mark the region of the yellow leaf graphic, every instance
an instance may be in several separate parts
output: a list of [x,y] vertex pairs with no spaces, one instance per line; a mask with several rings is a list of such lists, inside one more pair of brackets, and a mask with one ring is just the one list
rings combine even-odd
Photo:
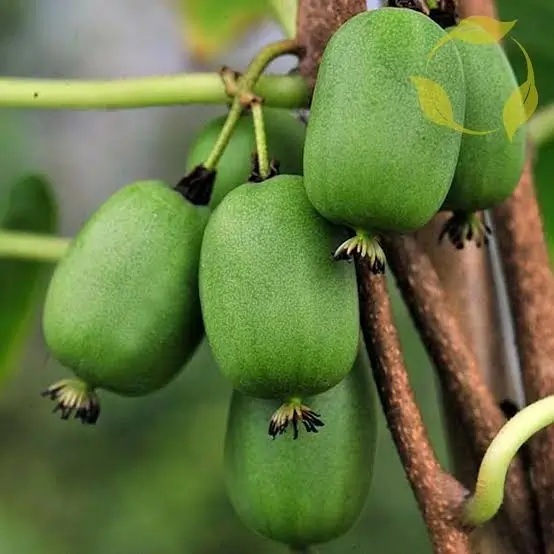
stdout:
[[438,125],[444,126],[458,132],[473,135],[486,135],[494,132],[497,130],[478,131],[467,129],[455,121],[451,102],[446,92],[442,86],[434,81],[424,77],[418,76],[411,76],[410,80],[416,88],[418,95],[419,104],[426,117]]
[[461,20],[457,26],[438,42],[436,46],[430,52],[428,58],[433,57],[440,48],[446,43],[452,40],[461,40],[467,43],[481,45],[492,44],[499,41],[506,35],[507,35],[517,22],[517,20],[506,22],[499,21],[493,18],[482,16],[472,16]]
[[505,104],[503,110],[503,122],[509,140],[512,141],[514,136],[517,131],[525,122],[529,120],[538,107],[538,92],[535,83],[534,72],[532,63],[525,49],[516,39],[512,38],[523,53],[526,61],[527,73],[527,79],[521,86],[510,95]]

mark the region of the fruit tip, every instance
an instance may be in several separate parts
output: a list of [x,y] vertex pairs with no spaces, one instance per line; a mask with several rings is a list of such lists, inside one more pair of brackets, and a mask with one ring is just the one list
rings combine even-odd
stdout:
[[40,393],[42,397],[47,397],[56,403],[52,411],[54,413],[60,412],[60,416],[62,420],[67,420],[73,415],[76,419],[80,419],[83,424],[94,425],[97,421],[100,414],[100,405],[98,397],[93,389],[83,382],[78,380],[62,380],[52,385]]
[[489,242],[489,236],[492,235],[492,230],[476,213],[458,212],[453,212],[452,216],[445,222],[439,235],[439,244],[447,236],[451,243],[458,250],[464,249],[465,245],[472,242],[479,248],[483,246],[487,246]]
[[293,430],[293,440],[297,440],[299,436],[299,423],[302,423],[307,432],[319,433],[318,427],[322,427],[325,425],[320,415],[307,406],[302,404],[300,401],[295,399],[285,403],[277,410],[275,411],[270,420],[268,434],[274,439],[279,435],[284,434],[291,423]]

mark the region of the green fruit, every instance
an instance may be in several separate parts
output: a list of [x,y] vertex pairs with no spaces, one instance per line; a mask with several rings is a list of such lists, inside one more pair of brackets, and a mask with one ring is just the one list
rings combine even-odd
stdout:
[[134,396],[143,395],[163,387],[174,377],[192,355],[203,336],[197,274],[202,236],[209,214],[208,208],[195,206],[174,190],[159,181],[145,181],[132,184],[115,193],[90,219],[75,238],[69,250],[54,272],[47,294],[43,314],[43,326],[46,343],[52,355],[83,381],[78,385],[63,382],[50,388],[45,394],[61,402],[62,415],[70,414],[71,393],[83,395],[82,402],[74,406],[78,417],[88,418],[86,408],[93,398],[93,389],[102,388],[121,395]]
[[325,432],[317,435],[305,435],[297,442],[291,433],[274,442],[270,440],[260,422],[268,418],[278,405],[275,401],[253,398],[234,391],[230,407],[225,444],[225,468],[227,489],[233,505],[242,521],[257,533],[299,549],[339,537],[353,526],[363,509],[370,487],[376,448],[377,423],[375,395],[365,352],[361,349],[353,369],[341,383],[329,391],[309,399],[311,406],[316,410],[327,414]]
[[424,90],[418,88],[412,78],[424,78],[440,85],[444,90],[451,104],[454,122],[463,122],[465,98],[464,79],[459,55],[453,43],[444,44],[428,62],[429,53],[446,34],[438,25],[422,14],[408,9],[382,8],[359,14],[348,21],[333,35],[324,52],[316,83],[307,131],[304,155],[304,171],[306,191],[314,207],[328,220],[362,231],[408,231],[420,228],[439,210],[451,184],[457,161],[461,138],[459,132],[431,120],[423,111],[422,107],[428,99]]
[[[209,207],[215,208],[230,191],[247,181],[252,171],[252,156],[256,148],[252,117],[249,113],[241,117],[221,158],[217,165],[217,174]],[[280,161],[280,173],[302,175],[303,151],[305,132],[305,126],[286,110],[271,108],[264,108],[264,122],[270,158]],[[211,121],[200,133],[190,149],[186,163],[186,167],[188,171],[205,162],[212,149],[226,120],[226,116],[222,116]]]
[[[522,173],[525,160],[526,131],[524,126],[520,127],[510,141],[503,125],[503,109],[508,99],[518,91],[518,84],[508,59],[499,44],[472,44],[457,40],[456,45],[461,57],[465,73],[466,89],[466,108],[464,128],[474,131],[494,131],[483,135],[463,133],[459,158],[453,183],[443,206],[445,210],[472,212],[490,208],[498,204],[511,195],[515,188]],[[521,101],[512,104],[507,116],[517,121],[525,121],[525,110]]]
[[320,393],[336,385],[350,370],[357,351],[359,327],[358,303],[355,271],[352,265],[334,262],[331,253],[344,237],[342,230],[331,225],[317,214],[307,199],[301,176],[279,175],[260,184],[244,184],[231,192],[214,212],[206,228],[200,259],[200,294],[207,337],[219,367],[237,390],[253,396],[292,401],[290,407],[297,406],[299,397]]

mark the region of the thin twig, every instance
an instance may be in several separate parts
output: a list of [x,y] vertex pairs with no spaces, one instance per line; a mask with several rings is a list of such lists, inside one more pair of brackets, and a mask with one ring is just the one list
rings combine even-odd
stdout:
[[469,538],[458,522],[459,510],[467,492],[459,482],[442,469],[433,450],[411,387],[401,349],[397,330],[394,323],[384,277],[373,274],[366,260],[356,260],[360,301],[361,324],[372,367],[375,380],[387,422],[408,479],[420,508],[436,554],[470,554]]
[[[529,403],[554,393],[554,279],[551,269],[548,252],[544,237],[540,211],[536,198],[533,181],[531,156],[529,158],[519,184],[513,196],[493,212],[497,239],[502,255],[516,331],[516,339],[519,350],[526,396]],[[545,549],[548,554],[554,553],[554,426],[536,434],[530,444],[531,471],[538,502]]]
[[[439,278],[428,257],[419,246],[412,235],[390,235],[383,240],[388,261],[394,273],[401,292],[449,398],[452,409],[462,423],[476,455],[480,459],[506,420],[486,383],[473,353],[467,344],[462,330],[442,287]],[[506,530],[523,552],[538,553],[531,502],[524,468],[517,457],[512,464],[507,480],[505,503],[503,509],[511,524]]]

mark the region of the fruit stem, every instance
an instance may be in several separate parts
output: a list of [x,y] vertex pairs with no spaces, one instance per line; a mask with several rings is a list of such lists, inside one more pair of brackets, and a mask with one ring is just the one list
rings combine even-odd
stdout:
[[261,179],[267,179],[270,173],[270,167],[268,153],[267,139],[265,130],[262,103],[259,99],[252,100],[251,107],[255,134],[256,150],[258,158],[258,168]]
[[242,92],[250,93],[266,68],[272,61],[281,56],[289,54],[293,54],[297,55],[301,53],[301,48],[297,41],[293,39],[285,39],[270,44],[262,49],[252,60],[242,78],[239,82],[239,87]]
[[238,97],[236,97],[228,114],[227,118],[211,151],[203,166],[210,171],[214,171],[220,159],[224,152],[242,113],[243,108],[238,99]]
[[[262,49],[250,63],[244,75],[239,78],[230,111],[213,148],[204,164],[205,169],[215,170],[220,158],[223,154],[235,128],[245,107],[249,107],[260,98],[264,98],[255,94],[254,88],[264,70],[273,60],[282,55],[300,53],[300,48],[296,40],[287,39],[270,44]],[[227,78],[227,92],[231,88]]]
[[[83,110],[127,109],[188,104],[226,104],[229,99],[220,74],[214,73],[181,74],[108,80],[104,81],[9,78],[0,79],[0,108],[66,109]],[[262,96],[269,106],[293,109],[309,106],[309,89],[302,77],[295,75],[271,75],[261,77],[254,90],[255,94]]]
[[474,494],[465,503],[462,516],[464,523],[473,526],[480,526],[495,516],[502,503],[506,478],[509,467],[519,448],[536,433],[546,427],[554,423],[554,394],[537,401],[527,406],[520,411],[503,426],[491,443],[484,456],[479,470]]
[[46,235],[37,235],[23,232],[11,231],[0,231],[0,258],[11,258],[42,261],[45,262],[57,262],[62,258],[70,244],[70,239]]

